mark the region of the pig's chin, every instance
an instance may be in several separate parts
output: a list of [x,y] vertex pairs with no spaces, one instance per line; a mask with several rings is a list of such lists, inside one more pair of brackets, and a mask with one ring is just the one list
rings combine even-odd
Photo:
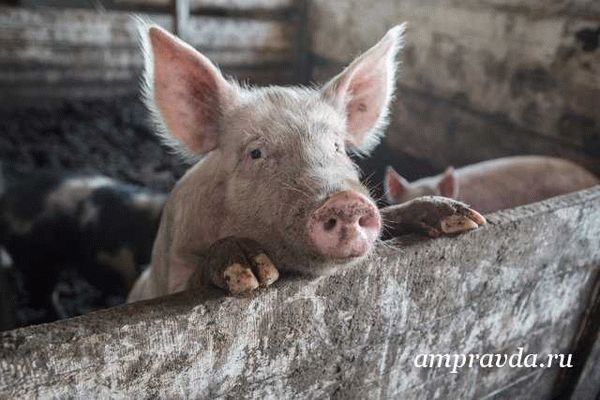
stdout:
[[340,269],[352,266],[359,263],[367,258],[367,256],[371,253],[370,251],[360,255],[341,258],[321,258],[309,263],[306,273],[310,275],[316,276],[329,275]]
[[299,273],[310,276],[319,276],[332,274],[337,270],[359,263],[367,258],[372,252],[374,248],[374,244],[368,244],[366,250],[343,256],[333,257],[320,254],[316,249],[305,250],[303,251],[299,249],[294,252],[290,252],[288,246],[288,251],[284,254],[280,254],[278,266],[283,270]]

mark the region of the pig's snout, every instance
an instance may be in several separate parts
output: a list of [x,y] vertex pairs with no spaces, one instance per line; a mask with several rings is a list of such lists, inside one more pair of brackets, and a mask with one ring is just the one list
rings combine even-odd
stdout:
[[334,194],[310,216],[308,223],[308,231],[310,239],[322,255],[338,259],[343,259],[359,257],[364,255],[370,251],[380,232],[381,222],[379,213],[375,205],[363,195],[353,191],[343,191]]

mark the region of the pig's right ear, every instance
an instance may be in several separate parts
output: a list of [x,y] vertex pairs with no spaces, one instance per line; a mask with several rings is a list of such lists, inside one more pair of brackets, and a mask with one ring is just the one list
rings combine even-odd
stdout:
[[458,191],[459,189],[458,182],[454,168],[450,165],[444,172],[442,176],[437,185],[440,195],[446,197],[454,199],[458,198]]
[[144,81],[144,95],[146,103],[152,112],[154,119],[161,131],[164,141],[178,152],[186,156],[198,157],[218,147],[218,130],[222,110],[226,102],[231,102],[236,92],[235,87],[226,80],[215,65],[207,58],[186,43],[159,27],[140,24],[140,30],[145,56]]
[[345,115],[348,136],[346,141],[350,148],[360,153],[367,153],[377,145],[388,122],[387,118],[395,86],[396,74],[396,62],[397,54],[402,46],[405,23],[390,29],[382,39],[374,46],[355,60],[343,71],[324,86],[322,90],[323,96],[337,109]]
[[386,169],[384,183],[384,187],[385,195],[387,200],[390,204],[394,204],[398,203],[403,195],[408,191],[410,187],[410,183],[398,173],[389,165]]

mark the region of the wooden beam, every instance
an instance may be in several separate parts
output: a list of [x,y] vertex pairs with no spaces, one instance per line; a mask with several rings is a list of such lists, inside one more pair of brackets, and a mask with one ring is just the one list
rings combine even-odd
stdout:
[[[295,0],[190,0],[190,6],[193,12],[200,12],[207,9],[216,9],[236,11],[268,10],[275,11],[292,7]],[[122,7],[151,7],[153,8],[168,7],[173,0],[114,0],[115,4]]]

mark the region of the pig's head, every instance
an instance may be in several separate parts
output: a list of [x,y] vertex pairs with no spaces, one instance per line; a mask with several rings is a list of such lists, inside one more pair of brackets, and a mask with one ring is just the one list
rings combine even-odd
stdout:
[[[337,76],[321,88],[275,87],[258,88],[242,86],[224,77],[215,65],[199,52],[158,27],[147,28],[146,97],[165,139],[176,149],[201,160],[187,174],[211,176],[211,180],[183,179],[192,182],[212,182],[196,189],[201,193],[219,193],[217,201],[206,205],[214,208],[211,219],[196,222],[216,228],[214,240],[231,235],[254,239],[263,245],[279,268],[317,274],[326,272],[336,266],[359,260],[370,253],[381,230],[380,214],[368,191],[359,181],[359,171],[347,153],[366,154],[377,144],[387,123],[388,108],[394,91],[397,52],[401,48],[403,25],[389,31],[377,44],[353,62]],[[194,201],[203,201],[206,195],[196,195]]]
[[403,203],[418,197],[434,195],[457,199],[458,195],[458,183],[455,172],[453,167],[448,167],[443,174],[431,177],[424,178],[413,182],[409,182],[391,167],[387,167],[384,182],[385,195],[387,200],[390,204],[398,204]]

